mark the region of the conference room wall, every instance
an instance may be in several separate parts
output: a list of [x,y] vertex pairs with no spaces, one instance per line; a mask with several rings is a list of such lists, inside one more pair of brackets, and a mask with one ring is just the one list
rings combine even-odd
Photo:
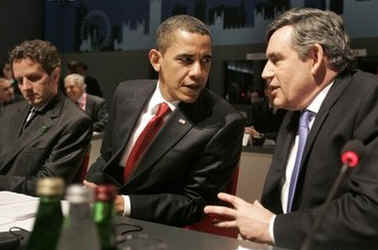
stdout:
[[[105,98],[110,98],[115,86],[121,81],[133,79],[150,78],[154,75],[153,70],[148,61],[148,50],[137,50],[139,51],[116,52],[102,52],[80,53],[64,54],[64,60],[78,59],[83,61],[88,64],[89,68],[88,74],[98,79],[105,94]],[[214,46],[213,50],[213,59],[212,68],[209,79],[208,87],[220,95],[224,96],[225,76],[225,66],[223,62],[233,60],[245,60],[248,53],[264,53],[265,49],[265,44],[251,44],[247,45]],[[372,38],[354,39],[351,44],[353,49],[366,49],[368,56],[378,56],[378,48],[376,45],[378,42],[378,37]]]
[[8,53],[14,46],[22,41],[32,39],[41,39],[43,36],[43,4],[44,0],[0,0],[0,29],[1,33],[0,46],[0,65],[6,62],[8,58]]
[[[148,59],[148,50],[137,50],[139,51],[116,52],[102,52],[80,53],[72,53],[64,55],[64,62],[73,59],[84,61],[88,66],[88,74],[97,78],[100,83],[106,98],[110,98],[115,86],[121,81],[133,79],[148,78],[155,76]],[[263,52],[265,48],[263,44],[259,44],[255,45],[221,46],[217,46],[213,48],[213,62],[208,84],[210,89],[223,96],[224,92],[224,82],[225,70],[224,62],[228,60],[241,60],[245,59],[247,53],[258,52]]]

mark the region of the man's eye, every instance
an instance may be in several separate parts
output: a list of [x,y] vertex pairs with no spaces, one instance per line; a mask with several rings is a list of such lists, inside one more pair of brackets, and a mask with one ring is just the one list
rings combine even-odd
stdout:
[[211,62],[211,57],[206,57],[202,59],[201,58],[201,62],[207,64]]
[[180,61],[185,64],[189,64],[193,62],[193,60],[191,58],[187,57],[182,57],[178,59],[180,60]]
[[40,76],[36,76],[32,75],[33,76],[29,76],[28,79],[29,80],[32,82],[35,82],[41,79],[41,77]]

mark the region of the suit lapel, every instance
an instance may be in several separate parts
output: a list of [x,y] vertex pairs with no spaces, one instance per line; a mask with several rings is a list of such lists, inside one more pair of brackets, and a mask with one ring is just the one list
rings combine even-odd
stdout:
[[[8,152],[4,157],[3,163],[5,163],[1,166],[1,170],[5,166],[20,152],[27,146],[31,145],[33,141],[39,138],[49,130],[54,124],[54,120],[59,114],[61,109],[61,105],[56,105],[57,100],[55,99],[46,109],[45,114],[37,115],[26,130],[21,133],[16,140],[11,148]],[[16,118],[18,123],[17,131],[22,131],[23,124],[26,116],[29,110],[27,106],[19,111],[22,113]]]
[[278,142],[270,170],[269,171],[269,176],[265,185],[264,189],[264,193],[271,193],[278,185],[280,191],[285,179],[286,175],[285,175],[287,164],[288,159],[291,148],[295,138],[298,125],[299,117],[299,112],[288,112],[283,122],[279,135]]
[[144,154],[140,159],[137,166],[136,165],[135,171],[130,179],[130,183],[145,171],[149,170],[152,165],[156,162],[178,142],[193,126],[187,119],[183,113],[177,108],[172,114],[173,115],[169,118],[156,136],[156,137],[151,144]]
[[85,106],[85,111],[86,113],[91,115],[91,118],[93,118],[92,116],[94,107],[94,103],[89,95],[87,93],[87,96]]
[[19,111],[18,109],[19,114],[16,118],[14,122],[17,133],[16,136],[19,137],[22,135],[22,134],[24,123],[28,114],[29,110],[29,105],[27,105],[25,101],[25,104],[25,105],[19,108]]
[[119,183],[123,183],[123,170],[119,167],[119,162],[130,139],[132,133],[145,106],[148,102],[152,95],[156,86],[156,81],[150,82],[149,86],[141,82],[140,87],[134,88],[132,91],[130,88],[116,97],[117,101],[113,105],[119,109],[116,111],[117,117],[112,117],[113,121],[112,141],[115,149],[110,160],[107,163],[106,171],[111,175],[119,177],[117,180]]
[[154,164],[158,161],[191,130],[193,126],[211,114],[209,109],[213,104],[208,103],[211,99],[206,89],[203,92],[195,103],[180,103],[177,108],[172,114],[161,129],[149,147],[142,156],[131,177],[129,183],[134,181],[146,171],[149,171]]
[[327,117],[334,104],[335,104],[342,94],[347,86],[350,79],[350,77],[340,78],[342,77],[336,79],[328,94],[324,100],[314,122],[309,134],[307,141],[302,159],[302,165],[307,165],[303,163],[308,160],[307,159],[311,151],[311,149],[317,136],[319,133],[320,129],[326,120]]

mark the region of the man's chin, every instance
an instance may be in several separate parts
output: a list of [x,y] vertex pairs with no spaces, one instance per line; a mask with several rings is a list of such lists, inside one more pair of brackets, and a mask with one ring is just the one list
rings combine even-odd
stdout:
[[199,96],[200,95],[190,96],[187,95],[183,98],[181,98],[182,101],[186,103],[192,103],[196,102]]

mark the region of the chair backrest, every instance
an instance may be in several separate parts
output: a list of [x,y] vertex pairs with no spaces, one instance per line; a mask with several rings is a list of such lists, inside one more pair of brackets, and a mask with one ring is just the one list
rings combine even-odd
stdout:
[[81,164],[80,168],[78,172],[74,178],[73,183],[82,183],[85,178],[87,172],[89,167],[89,163],[91,147],[91,144],[89,144],[85,153],[84,158]]
[[[194,224],[184,227],[187,229],[203,232],[224,236],[235,238],[237,238],[238,233],[237,229],[226,228],[222,228],[214,226],[210,217],[206,215],[202,220]],[[236,193],[237,185],[239,174],[239,161],[233,171],[233,172],[231,181],[227,187],[225,192],[231,194],[235,195]]]

